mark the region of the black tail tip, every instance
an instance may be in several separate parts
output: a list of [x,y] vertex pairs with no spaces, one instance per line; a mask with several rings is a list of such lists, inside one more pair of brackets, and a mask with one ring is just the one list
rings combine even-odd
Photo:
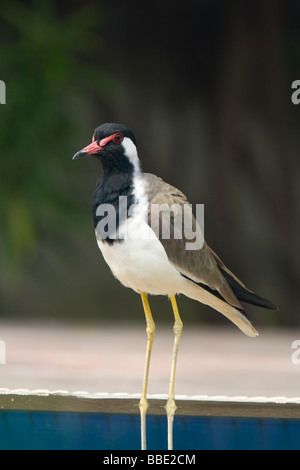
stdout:
[[263,299],[265,304],[264,308],[265,306],[265,308],[277,311],[278,310],[278,306],[270,301],[265,299]]
[[278,306],[272,302],[256,294],[252,294],[248,295],[244,295],[242,299],[240,298],[241,301],[257,306],[263,308],[271,310],[278,310]]

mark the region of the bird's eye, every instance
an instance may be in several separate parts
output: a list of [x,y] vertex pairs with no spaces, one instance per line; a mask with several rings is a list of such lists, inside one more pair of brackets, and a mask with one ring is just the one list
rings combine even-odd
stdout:
[[119,144],[123,141],[123,137],[124,138],[122,133],[118,133],[114,136],[113,141],[115,143]]

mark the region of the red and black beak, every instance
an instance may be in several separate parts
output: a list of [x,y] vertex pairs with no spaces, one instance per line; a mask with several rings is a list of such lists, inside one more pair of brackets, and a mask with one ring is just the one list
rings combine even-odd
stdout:
[[97,142],[94,137],[93,135],[93,138],[92,143],[78,152],[73,156],[73,160],[81,158],[87,155],[92,155],[97,153],[101,150],[103,149],[98,140]]
[[100,141],[100,143],[97,139],[96,141],[94,135],[93,138],[92,143],[80,151],[76,153],[73,157],[73,160],[78,159],[87,155],[94,155],[98,153],[99,151],[103,150],[107,143],[111,141],[115,143],[119,144],[123,141],[123,137],[124,138],[122,133],[116,133],[105,138]]

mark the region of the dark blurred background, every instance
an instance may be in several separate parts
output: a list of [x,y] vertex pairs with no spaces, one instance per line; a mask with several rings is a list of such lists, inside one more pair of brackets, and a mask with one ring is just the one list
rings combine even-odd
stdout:
[[[203,0],[181,2],[91,1],[14,0],[0,3],[0,79],[6,82],[6,105],[0,105],[0,221],[0,319],[58,319],[87,323],[101,320],[144,321],[140,299],[135,293],[123,287],[113,278],[96,245],[91,218],[91,197],[101,168],[93,158],[72,162],[73,154],[91,141],[94,128],[104,122],[121,122],[134,130],[144,171],[155,173],[184,192],[192,204],[205,203],[205,236],[208,243],[246,285],[279,305],[278,312],[247,308],[256,325],[300,327],[299,185],[300,107],[291,103],[292,82],[300,79],[300,2],[296,0],[261,0],[252,2]],[[191,300],[181,297],[179,303],[184,321],[228,324],[219,314]],[[151,298],[155,319],[168,322],[172,320],[171,310],[165,298]]]

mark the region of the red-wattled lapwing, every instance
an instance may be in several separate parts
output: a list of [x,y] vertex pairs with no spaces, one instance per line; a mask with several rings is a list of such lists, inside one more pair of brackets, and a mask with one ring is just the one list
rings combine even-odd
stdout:
[[[203,240],[198,249],[186,249],[188,241],[181,230],[181,236],[176,235],[176,216],[171,217],[166,208],[175,206],[182,209],[189,206],[186,198],[179,190],[153,175],[141,172],[136,144],[136,140],[132,131],[122,125],[108,123],[95,128],[92,143],[74,155],[73,160],[88,155],[93,155],[101,161],[103,173],[96,186],[92,206],[93,219],[98,245],[113,274],[124,285],[133,289],[141,295],[147,326],[146,330],[148,339],[141,399],[139,403],[141,419],[141,437],[142,449],[146,449],[146,436],[147,388],[151,350],[155,332],[155,326],[149,306],[147,294],[168,296],[171,301],[175,319],[174,328],[174,341],[169,392],[166,407],[168,422],[168,448],[173,449],[173,421],[176,408],[174,391],[175,373],[178,348],[182,330],[182,323],[176,303],[175,294],[182,294],[210,306],[223,314],[248,336],[255,337],[258,333],[246,316],[240,301],[270,309],[277,308],[272,303],[248,290]],[[157,224],[163,223],[165,218],[172,227],[168,237],[163,236],[161,228],[157,229]],[[187,219],[191,222],[196,232],[201,233],[199,224],[190,211],[186,211]]]

